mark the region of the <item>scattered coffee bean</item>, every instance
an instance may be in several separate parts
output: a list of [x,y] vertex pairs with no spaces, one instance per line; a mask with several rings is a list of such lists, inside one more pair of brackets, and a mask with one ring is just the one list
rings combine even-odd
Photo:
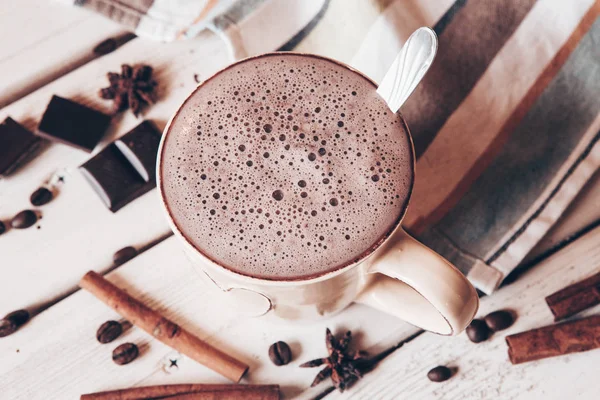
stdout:
[[427,374],[428,379],[433,382],[442,382],[447,380],[452,376],[452,372],[451,369],[445,366],[437,366],[429,371]]
[[26,310],[17,310],[6,315],[0,322],[0,337],[8,336],[13,333],[23,325],[29,320],[30,316],[29,312]]
[[102,56],[108,54],[112,52],[122,45],[126,43],[136,37],[136,35],[132,33],[126,33],[115,37],[107,39],[101,42],[94,47],[92,51],[94,55],[98,56]]
[[135,248],[131,246],[128,246],[121,249],[114,253],[113,257],[113,261],[115,265],[119,265],[123,264],[132,259],[138,254],[138,252]]
[[466,329],[466,333],[469,338],[472,342],[477,343],[487,340],[491,334],[490,330],[484,321],[479,319],[474,319],[471,323]]
[[18,328],[19,327],[23,325],[29,321],[30,317],[30,315],[28,311],[24,309],[22,309],[10,313],[5,316],[5,319],[10,319],[14,321]]
[[123,328],[121,324],[117,321],[109,320],[101,325],[98,329],[96,335],[97,340],[101,343],[104,344],[111,342],[121,335]]
[[36,213],[31,210],[24,210],[15,215],[11,221],[11,226],[16,229],[25,229],[30,227],[36,223],[38,218]]
[[139,354],[139,350],[137,346],[132,343],[124,343],[113,350],[112,358],[115,363],[119,365],[124,365],[129,363],[133,361]]
[[44,187],[40,187],[35,191],[31,194],[30,199],[31,204],[35,206],[41,206],[46,204],[51,201],[53,197],[53,193],[48,189]]
[[268,353],[271,360],[275,365],[280,366],[288,364],[292,358],[292,354],[290,348],[288,344],[282,341],[278,341],[270,346]]
[[512,312],[507,310],[500,310],[491,313],[487,315],[484,319],[489,329],[495,332],[505,329],[511,326],[514,322],[514,316]]
[[0,222],[0,235],[4,233],[6,230],[6,226],[1,220]]
[[113,38],[109,38],[101,42],[93,48],[93,53],[97,55],[105,55],[110,53],[115,50],[118,46],[117,40]]

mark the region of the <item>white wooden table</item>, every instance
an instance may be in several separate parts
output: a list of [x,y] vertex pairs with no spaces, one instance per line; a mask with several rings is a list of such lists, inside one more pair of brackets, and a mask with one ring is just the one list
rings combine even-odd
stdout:
[[[155,189],[114,214],[107,210],[76,169],[90,155],[63,145],[52,144],[11,178],[0,180],[0,220],[5,221],[29,205],[29,194],[54,174],[65,177],[55,200],[41,208],[43,216],[38,229],[12,230],[0,238],[0,315],[22,308],[43,310],[14,335],[0,339],[0,399],[76,399],[81,393],[153,384],[195,382],[218,383],[226,379],[175,352],[136,328],[131,329],[111,345],[98,345],[94,335],[99,324],[119,316],[86,292],[78,291],[48,308],[47,303],[72,291],[80,277],[88,270],[105,271],[111,267],[112,254],[123,246],[148,247],[144,253],[109,274],[108,278],[206,340],[242,359],[252,367],[246,382],[281,384],[286,398],[313,398],[329,388],[327,383],[308,389],[316,370],[296,368],[301,362],[324,355],[324,327],[340,332],[351,328],[359,346],[376,353],[413,338],[417,329],[401,321],[357,304],[328,320],[310,324],[290,324],[268,318],[258,319],[239,318],[219,305],[219,293],[204,284],[182,253],[160,213]],[[517,281],[482,301],[482,313],[504,307],[514,308],[520,316],[513,328],[476,347],[462,335],[451,339],[423,333],[391,354],[380,366],[345,394],[330,393],[326,398],[458,398],[591,398],[600,391],[596,376],[598,353],[579,354],[517,366],[509,365],[503,336],[552,322],[542,297],[565,285],[600,270],[600,227],[587,233],[550,258],[545,259]],[[105,72],[118,70],[121,64],[143,62],[153,66],[161,86],[160,101],[145,114],[162,128],[171,114],[196,84],[194,74],[203,79],[230,62],[223,42],[209,32],[187,42],[161,44],[137,38],[112,53],[99,58],[90,57],[90,50],[104,39],[125,33],[120,26],[83,10],[35,0],[0,0],[0,115],[0,121],[10,115],[33,131],[53,93],[107,111],[109,106],[95,97],[97,89],[105,85]],[[320,23],[295,49],[323,54],[349,63],[360,44],[360,40],[332,41],[331,32],[361,38],[389,0],[332,0]],[[600,175],[596,177],[556,226],[528,258],[534,258],[599,218]],[[113,347],[128,340],[142,345],[142,355],[130,366],[117,366],[109,359]],[[290,366],[276,367],[268,360],[267,347],[277,339],[289,342],[296,356]],[[426,378],[426,372],[438,363],[459,367],[459,374],[444,384],[432,384]],[[128,113],[113,124],[103,144],[125,133],[140,122]],[[272,50],[283,43],[274,42],[247,43],[250,55]],[[177,367],[170,367],[170,360],[177,360]]]

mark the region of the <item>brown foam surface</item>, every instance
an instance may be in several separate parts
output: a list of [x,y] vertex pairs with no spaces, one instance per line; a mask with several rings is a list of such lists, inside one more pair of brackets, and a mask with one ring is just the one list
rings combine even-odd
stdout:
[[310,56],[281,53],[244,61],[221,72],[198,88],[174,118],[163,147],[161,173],[163,196],[178,228],[196,248],[216,262],[238,273],[264,279],[303,279],[331,271],[353,262],[372,250],[393,229],[404,210],[412,185],[412,163],[410,142],[401,117],[391,113],[371,82],[360,75],[330,61]]

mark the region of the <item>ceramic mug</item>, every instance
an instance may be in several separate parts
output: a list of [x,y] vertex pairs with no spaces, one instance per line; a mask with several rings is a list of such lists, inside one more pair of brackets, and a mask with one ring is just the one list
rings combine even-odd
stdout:
[[[212,261],[192,245],[174,222],[164,198],[162,182],[162,155],[165,139],[170,133],[172,119],[166,126],[158,153],[157,181],[162,205],[170,225],[176,236],[181,242],[194,265],[198,266],[207,280],[222,290],[226,299],[235,307],[236,312],[246,315],[259,316],[271,313],[288,320],[311,319],[328,316],[343,309],[353,302],[362,303],[398,317],[424,329],[444,335],[452,335],[461,332],[470,323],[478,308],[478,297],[474,288],[459,270],[442,257],[414,239],[402,229],[400,217],[395,227],[376,249],[356,262],[314,278],[302,280],[265,280],[236,273]],[[373,84],[373,91],[378,87],[370,79],[344,64],[318,56],[311,56],[337,64],[363,77]],[[412,165],[412,180],[414,181],[415,156],[411,137]],[[207,80],[218,79],[219,72]],[[174,117],[185,107],[185,101]],[[195,90],[201,90],[202,84]]]

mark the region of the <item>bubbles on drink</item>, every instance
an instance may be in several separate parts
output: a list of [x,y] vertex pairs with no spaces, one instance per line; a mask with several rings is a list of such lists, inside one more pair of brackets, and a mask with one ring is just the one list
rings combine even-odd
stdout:
[[336,64],[310,56],[278,55],[249,60],[229,68],[204,83],[188,101],[186,108],[175,117],[171,125],[171,132],[164,145],[162,175],[164,196],[175,223],[183,234],[202,252],[225,267],[246,275],[271,279],[299,279],[318,275],[356,261],[375,247],[387,236],[402,216],[412,183],[412,163],[409,140],[401,119],[389,111],[371,83],[361,76]]

